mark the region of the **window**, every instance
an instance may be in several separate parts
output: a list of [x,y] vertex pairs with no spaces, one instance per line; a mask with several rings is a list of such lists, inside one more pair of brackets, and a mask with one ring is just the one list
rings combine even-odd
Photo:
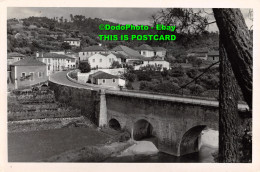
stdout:
[[48,59],[48,63],[50,63],[50,59]]
[[146,55],[146,52],[143,52],[143,55]]
[[94,64],[95,60],[95,59],[92,60]]
[[25,77],[26,75],[25,71],[24,73],[23,71],[21,74],[21,77]]
[[48,70],[50,70],[50,65],[48,65]]
[[38,77],[41,78],[42,76],[42,72],[38,72]]
[[84,55],[85,55],[84,51],[83,54]]
[[34,79],[34,73],[32,72],[30,72],[30,80],[33,81]]
[[102,59],[100,59],[100,62],[102,62]]
[[113,79],[113,83],[115,83],[115,79]]
[[105,79],[103,79],[103,83],[105,83]]

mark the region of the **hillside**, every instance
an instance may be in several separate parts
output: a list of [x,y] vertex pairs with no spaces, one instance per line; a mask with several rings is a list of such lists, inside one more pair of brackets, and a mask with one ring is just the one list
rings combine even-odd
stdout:
[[120,35],[124,34],[131,35],[156,34],[156,30],[140,31],[116,31],[118,30],[110,31],[98,30],[99,24],[109,24],[115,26],[119,24],[96,18],[87,18],[81,15],[71,15],[69,20],[57,17],[53,18],[41,17],[31,17],[19,20],[15,19],[10,19],[7,21],[8,45],[8,52],[18,52],[24,54],[30,55],[37,51],[63,50],[65,48],[62,45],[64,39],[70,37],[77,37],[81,38],[81,47],[75,50],[77,53],[83,47],[100,43],[105,44],[108,48],[112,48],[118,45],[125,45],[133,48],[142,44],[146,43],[152,46],[162,46],[168,49],[168,53],[169,57],[179,57],[186,54],[188,50],[195,49],[206,48],[209,50],[218,50],[218,33],[213,33],[205,32],[199,35],[190,35],[180,34],[176,35],[177,39],[171,42],[161,41],[107,41],[103,42],[99,40],[99,34],[114,35]]

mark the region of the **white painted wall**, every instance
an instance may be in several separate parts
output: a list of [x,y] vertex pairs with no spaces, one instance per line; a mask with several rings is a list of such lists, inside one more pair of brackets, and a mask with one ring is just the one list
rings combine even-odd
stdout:
[[106,56],[99,54],[95,54],[88,58],[88,61],[92,69],[93,68],[107,68],[111,67],[111,65],[113,61],[117,61],[117,58],[114,56]]
[[153,57],[155,55],[154,52],[154,51],[145,50],[141,50],[141,55],[145,56],[146,57]]

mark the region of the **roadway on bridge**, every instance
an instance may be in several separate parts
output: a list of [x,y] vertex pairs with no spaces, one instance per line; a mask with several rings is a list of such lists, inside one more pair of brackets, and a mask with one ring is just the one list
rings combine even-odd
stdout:
[[[126,96],[136,97],[152,99],[158,100],[162,100],[178,102],[188,103],[204,105],[218,107],[219,102],[215,100],[206,100],[194,98],[181,97],[167,96],[163,95],[159,95],[144,93],[140,93],[123,91],[111,90],[107,89],[106,92],[106,93],[110,94]],[[68,71],[63,71],[51,75],[49,78],[50,81],[56,83],[63,85],[80,88],[87,89],[97,89],[97,88],[93,86],[93,87],[70,81],[67,77],[67,75]],[[244,110],[249,109],[247,104],[239,104],[238,106],[239,110]]]

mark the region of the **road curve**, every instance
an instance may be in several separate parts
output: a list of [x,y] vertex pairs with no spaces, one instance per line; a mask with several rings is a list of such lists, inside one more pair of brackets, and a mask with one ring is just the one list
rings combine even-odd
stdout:
[[[195,98],[179,97],[162,95],[158,95],[145,93],[139,93],[135,92],[121,91],[115,90],[105,89],[106,94],[120,95],[125,96],[135,97],[151,99],[159,100],[163,100],[177,102],[187,103],[203,105],[217,107],[219,106],[219,102],[215,100],[206,100],[202,98]],[[98,88],[94,86],[93,87],[86,85],[85,85],[71,81],[67,78],[67,75],[68,71],[61,71],[63,72],[58,72],[49,76],[49,81],[62,85],[86,89],[100,90],[102,88]],[[240,110],[245,110],[249,109],[248,105],[244,104],[238,104],[239,111]]]

